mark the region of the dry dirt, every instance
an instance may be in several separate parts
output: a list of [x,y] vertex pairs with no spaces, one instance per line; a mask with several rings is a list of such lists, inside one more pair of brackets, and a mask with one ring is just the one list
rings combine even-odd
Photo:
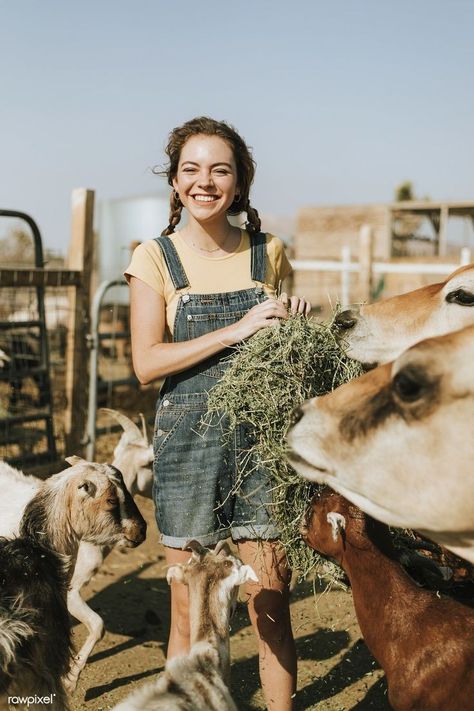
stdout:
[[[152,502],[137,496],[137,502],[149,525],[146,543],[133,550],[114,550],[85,590],[85,596],[92,608],[98,611],[105,621],[106,633],[95,649],[81,677],[72,701],[72,711],[104,711],[111,708],[134,689],[153,678],[163,669],[169,623],[169,592],[165,577],[164,561],[154,519]],[[360,637],[360,632],[354,615],[350,593],[341,590],[324,592],[317,582],[306,581],[295,586],[292,594],[291,611],[299,661],[298,686],[295,702],[295,710],[310,709],[340,711],[352,709],[382,711],[389,709],[384,678]],[[240,711],[265,709],[259,682],[255,639],[249,623],[245,602],[241,601],[232,622],[231,641],[232,663],[232,690]],[[85,629],[81,624],[74,627],[74,644],[79,646],[85,638]]]

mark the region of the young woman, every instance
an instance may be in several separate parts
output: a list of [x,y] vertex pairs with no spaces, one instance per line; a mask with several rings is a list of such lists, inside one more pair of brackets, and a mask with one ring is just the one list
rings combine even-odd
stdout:
[[[276,299],[277,286],[292,272],[279,238],[261,233],[258,212],[250,206],[249,193],[254,175],[254,163],[247,145],[232,127],[225,123],[201,116],[171,131],[166,151],[170,161],[166,173],[172,192],[170,198],[170,223],[159,238],[144,243],[136,249],[126,275],[130,283],[132,348],[135,372],[142,384],[165,377],[158,401],[154,437],[155,459],[154,499],[158,526],[169,565],[186,561],[190,554],[181,547],[192,537],[211,548],[219,539],[233,537],[243,561],[253,566],[260,582],[247,585],[250,618],[258,638],[261,680],[268,710],[289,711],[296,685],[296,656],[290,621],[288,584],[290,573],[267,507],[272,498],[264,469],[257,469],[244,477],[249,434],[242,426],[230,443],[223,440],[220,427],[201,428],[200,422],[207,409],[207,393],[223,374],[234,345],[289,315],[287,310],[308,314],[310,303],[296,297]],[[188,588],[181,584],[171,585],[171,624],[168,657],[187,652],[189,646]],[[227,215],[247,213],[246,231],[230,225]],[[175,233],[183,207],[188,213],[187,225]]]

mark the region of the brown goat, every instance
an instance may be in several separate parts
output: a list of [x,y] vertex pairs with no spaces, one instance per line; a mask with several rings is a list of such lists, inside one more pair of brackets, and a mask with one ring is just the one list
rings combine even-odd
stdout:
[[177,564],[169,567],[167,574],[168,583],[179,582],[188,585],[190,604],[190,636],[191,648],[187,655],[177,656],[167,661],[164,673],[154,682],[144,686],[115,707],[113,711],[238,711],[229,691],[230,675],[229,621],[237,597],[238,587],[249,580],[258,581],[255,573],[250,566],[242,564],[241,560],[232,554],[227,543],[221,540],[213,550],[206,549],[197,540],[191,540],[184,546],[192,551],[192,556],[185,565]]
[[397,562],[387,526],[372,519],[340,495],[326,489],[313,498],[302,525],[302,535],[307,544],[319,552],[334,559],[342,566],[350,580],[357,619],[367,646],[384,670],[387,680],[389,701],[395,711],[458,711],[472,707],[474,695],[474,610],[454,600],[423,589],[417,586]]

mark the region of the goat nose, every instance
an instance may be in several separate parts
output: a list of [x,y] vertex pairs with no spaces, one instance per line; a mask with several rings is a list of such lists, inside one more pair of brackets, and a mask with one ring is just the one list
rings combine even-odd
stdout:
[[357,313],[350,309],[346,309],[338,314],[335,319],[334,322],[337,328],[347,330],[353,328],[357,322]]

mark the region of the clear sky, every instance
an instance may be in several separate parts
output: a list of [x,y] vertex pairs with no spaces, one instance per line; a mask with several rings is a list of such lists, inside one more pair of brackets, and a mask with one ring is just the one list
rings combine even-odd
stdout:
[[153,193],[165,189],[165,181],[150,173],[150,167],[164,162],[163,148],[169,129],[196,115],[206,114],[233,123],[253,148],[258,167],[252,202],[263,213],[291,216],[302,206],[392,200],[395,185],[411,178],[418,196],[456,200],[474,199],[474,3],[470,0],[234,0],[179,1],[164,0],[4,0],[0,2],[0,207],[27,211],[38,221],[45,245],[64,252],[70,237],[70,192],[75,187],[95,188],[97,200]]

